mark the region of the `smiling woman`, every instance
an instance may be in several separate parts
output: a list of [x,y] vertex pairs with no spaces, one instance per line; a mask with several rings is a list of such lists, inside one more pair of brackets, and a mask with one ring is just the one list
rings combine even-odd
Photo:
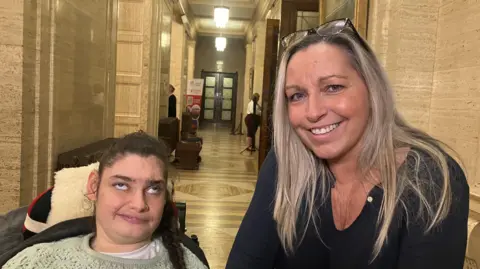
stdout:
[[[119,139],[105,152],[100,161],[98,171],[93,171],[89,177],[87,187],[87,198],[95,202],[94,227],[93,233],[87,235],[68,238],[54,242],[34,245],[23,250],[8,261],[2,268],[36,268],[40,269],[53,268],[88,268],[95,264],[94,268],[132,268],[203,269],[208,267],[181,242],[177,218],[174,211],[171,191],[167,188],[168,182],[168,154],[166,146],[161,141],[142,132],[136,132]],[[42,236],[47,230],[37,235]]]
[[[337,151],[350,149],[356,145],[357,150],[348,150],[352,154],[358,152],[360,145],[359,141],[366,126],[369,116],[368,93],[365,84],[360,76],[350,64],[349,59],[340,48],[323,43],[318,43],[310,46],[296,53],[291,59],[287,69],[285,92],[287,97],[288,115],[292,127],[301,139],[319,158],[327,159],[347,153]],[[335,139],[341,132],[350,134],[346,136],[341,136],[341,139]],[[313,71],[304,73],[305,69]],[[319,55],[319,57],[312,57],[312,55]]]
[[282,43],[285,48],[278,71],[273,114],[274,150],[268,154],[261,168],[254,196],[241,225],[227,263],[227,269],[291,269],[295,268],[390,269],[462,269],[465,256],[469,199],[469,189],[463,170],[456,161],[447,154],[445,145],[422,131],[414,128],[406,123],[395,108],[393,92],[386,75],[372,50],[348,18],[332,21],[318,27],[293,33],[283,38]]

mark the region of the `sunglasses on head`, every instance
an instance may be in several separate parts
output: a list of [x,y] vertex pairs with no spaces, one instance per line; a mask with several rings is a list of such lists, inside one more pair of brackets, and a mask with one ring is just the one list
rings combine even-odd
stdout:
[[326,36],[324,37],[335,35],[341,33],[345,31],[351,31],[355,36],[358,39],[363,43],[364,42],[355,28],[353,24],[350,19],[346,18],[331,21],[314,28],[294,32],[282,38],[281,43],[284,48],[285,48],[295,43],[308,36],[313,35]]

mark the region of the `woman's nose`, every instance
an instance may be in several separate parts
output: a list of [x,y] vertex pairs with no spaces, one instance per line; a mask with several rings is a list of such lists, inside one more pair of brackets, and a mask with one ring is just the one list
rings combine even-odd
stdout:
[[149,210],[148,209],[148,206],[147,201],[145,195],[142,191],[138,191],[133,194],[132,193],[131,203],[132,207],[136,210],[140,211],[140,212]]
[[323,117],[327,114],[328,109],[325,102],[325,98],[322,97],[321,93],[316,93],[309,95],[309,96],[306,109],[306,113],[307,119],[311,122],[317,122]]

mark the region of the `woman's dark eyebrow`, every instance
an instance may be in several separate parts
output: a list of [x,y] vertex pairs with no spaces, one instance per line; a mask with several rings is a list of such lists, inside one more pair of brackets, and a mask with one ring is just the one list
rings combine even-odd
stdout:
[[134,182],[135,180],[129,177],[118,174],[111,176],[111,178],[115,178],[123,180],[129,182]]
[[[146,183],[149,185],[156,185],[160,184],[161,185],[165,185],[165,180],[162,178],[158,178],[160,179],[150,179],[146,180]],[[111,178],[115,178],[129,182],[134,182],[137,181],[127,176],[122,175],[118,174],[111,176]]]
[[147,180],[146,183],[148,186],[160,185],[165,186],[165,181],[162,179],[158,180],[158,179],[154,180]]

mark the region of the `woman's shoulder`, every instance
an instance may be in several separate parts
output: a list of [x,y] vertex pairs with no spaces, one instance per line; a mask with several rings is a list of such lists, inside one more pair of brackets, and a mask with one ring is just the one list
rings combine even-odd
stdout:
[[264,187],[268,186],[268,188],[276,186],[277,179],[277,175],[278,171],[277,170],[278,166],[277,159],[275,151],[272,148],[267,154],[259,170],[257,184],[257,188],[260,187]]
[[[407,156],[406,163],[407,169],[412,170],[417,170],[420,174],[420,176],[424,175],[428,175],[431,179],[436,180],[442,179],[442,168],[439,164],[437,158],[423,150],[412,148]],[[458,179],[462,180],[466,178],[464,171],[458,161],[454,159],[451,155],[444,151],[442,151],[442,155],[439,157],[444,159],[448,167],[449,177],[451,179]]]
[[76,236],[74,237],[66,238],[58,241],[42,243],[36,244],[25,249],[18,254],[16,255],[18,255],[25,252],[26,253],[32,253],[39,252],[48,253],[52,253],[60,251],[67,250],[74,248],[80,248],[81,245],[85,236]]
[[201,259],[200,257],[199,257],[195,254],[193,252],[190,248],[188,248],[183,244],[181,244],[184,251],[184,258],[186,266],[187,269],[206,269],[208,268]]
[[436,204],[441,196],[445,182],[449,182],[449,188],[453,204],[468,202],[469,188],[465,172],[457,160],[454,159],[451,155],[444,151],[440,157],[446,162],[448,170],[448,178],[445,179],[442,168],[436,157],[433,156],[424,151],[417,149],[411,149],[406,160],[405,167],[407,169],[407,176],[414,178],[424,191],[427,196],[424,198],[428,198],[432,204]]
[[265,158],[263,163],[262,164],[262,168],[264,167],[268,169],[276,169],[277,165],[277,159],[276,154],[273,148],[271,149],[270,149]]
[[16,268],[47,268],[51,262],[59,257],[68,257],[72,250],[76,249],[80,249],[81,244],[84,236],[73,237],[64,239],[59,241],[44,243],[40,243],[26,248],[18,253],[12,258],[2,267],[3,269]]

